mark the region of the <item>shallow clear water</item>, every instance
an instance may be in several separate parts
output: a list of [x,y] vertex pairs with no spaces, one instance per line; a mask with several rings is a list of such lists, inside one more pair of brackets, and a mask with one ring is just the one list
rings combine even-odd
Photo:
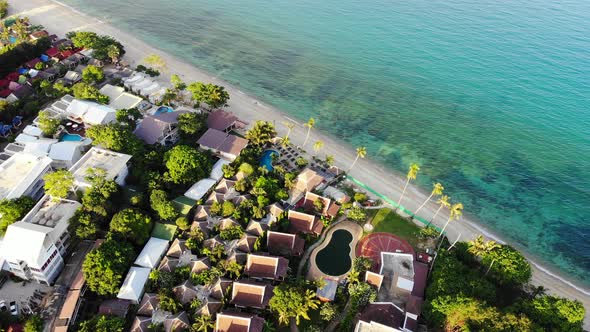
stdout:
[[590,2],[583,0],[548,1],[534,0],[443,0],[325,0],[321,1],[301,0],[216,0],[142,0],[140,6],[134,1],[108,0],[63,0],[68,4],[132,32],[143,39],[241,87],[300,119],[315,116],[318,126],[355,146],[366,145],[371,157],[396,170],[405,170],[411,161],[419,163],[422,169],[418,183],[428,189],[433,181],[441,181],[453,199],[464,203],[467,212],[534,254],[580,280],[590,271],[590,124],[589,104],[590,88]]

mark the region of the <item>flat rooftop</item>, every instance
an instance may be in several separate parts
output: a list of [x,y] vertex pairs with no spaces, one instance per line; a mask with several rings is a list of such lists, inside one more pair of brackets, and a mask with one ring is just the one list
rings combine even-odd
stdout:
[[78,182],[84,183],[86,182],[85,178],[88,174],[88,170],[94,168],[99,168],[106,171],[106,178],[112,180],[126,166],[127,162],[131,159],[130,155],[115,152],[101,148],[93,147],[75,164],[74,164],[70,170]]
[[45,156],[37,156],[30,154],[21,152],[13,155],[0,165],[0,199],[9,198],[18,198],[34,183],[36,179],[46,171],[52,161],[51,159]]
[[75,213],[78,207],[82,205],[78,202],[69,200],[65,200],[52,201],[48,196],[44,196],[26,216],[21,220],[27,223],[53,228],[63,220],[69,220]]

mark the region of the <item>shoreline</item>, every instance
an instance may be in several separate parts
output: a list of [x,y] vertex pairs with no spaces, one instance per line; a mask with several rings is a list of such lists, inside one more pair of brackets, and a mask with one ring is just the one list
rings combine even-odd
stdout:
[[[211,82],[225,86],[231,97],[228,109],[246,122],[251,123],[258,119],[274,122],[279,134],[286,134],[286,129],[281,122],[288,121],[301,124],[283,112],[263,102],[234,86],[140,40],[129,33],[121,31],[105,22],[86,14],[56,0],[28,0],[24,3],[18,0],[9,0],[9,14],[19,14],[30,17],[31,21],[43,24],[47,30],[62,37],[70,30],[87,30],[113,36],[124,45],[127,53],[124,58],[133,67],[140,63],[142,58],[150,54],[157,54],[167,61],[168,69],[158,79],[167,83],[171,73],[177,73],[186,81],[200,81]],[[541,258],[527,252],[525,248],[515,245],[528,259],[533,269],[532,284],[541,285],[549,289],[549,293],[579,300],[590,310],[590,290],[571,281],[559,271],[538,263]],[[405,182],[405,177],[392,170],[387,170],[380,162],[367,159],[360,159],[350,174],[378,192],[394,200],[398,197]],[[330,154],[336,156],[336,164],[344,169],[348,168],[355,156],[354,148],[343,142],[316,130],[312,130],[309,143],[319,139],[325,143],[320,157]],[[479,224],[467,214],[461,221],[449,223],[447,234],[453,241],[461,233],[461,240],[465,241],[481,234],[500,243],[509,243],[483,225]],[[424,201],[428,195],[413,185],[408,188],[403,205],[413,211]],[[303,127],[295,127],[291,137],[294,145],[301,144],[307,132]],[[422,209],[421,215],[430,218],[438,207],[431,202]],[[448,211],[441,211],[434,224],[442,227],[448,215]],[[586,318],[584,329],[590,329],[590,318]]]

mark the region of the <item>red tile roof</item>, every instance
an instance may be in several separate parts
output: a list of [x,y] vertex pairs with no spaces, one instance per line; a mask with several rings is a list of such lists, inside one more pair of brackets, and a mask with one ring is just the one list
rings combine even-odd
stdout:
[[222,110],[216,110],[218,111],[211,112],[207,118],[207,124],[208,128],[212,128],[221,131],[225,131],[233,126],[238,122],[239,122],[239,118],[232,113]]
[[42,61],[38,58],[34,58],[36,59],[33,59],[25,63],[26,66],[32,69],[34,69],[36,64],[41,62]]
[[57,47],[53,47],[49,49],[44,53],[50,57],[56,57],[60,52],[58,48]]
[[244,273],[250,277],[259,278],[271,279],[275,280],[282,279],[287,275],[289,261],[283,257],[248,254],[246,265],[244,268]]
[[215,328],[215,332],[263,332],[264,319],[256,315],[238,312],[226,312],[219,313],[217,316]]
[[208,129],[201,137],[197,143],[205,148],[212,149],[222,152],[234,155],[239,155],[242,149],[243,149],[247,146],[248,142],[246,139],[233,135],[214,129]]
[[312,215],[292,210],[289,210],[288,217],[289,223],[290,221],[289,231],[295,233],[315,234],[318,235],[320,234],[323,228],[323,223],[319,219]]
[[305,241],[297,235],[293,234],[269,231],[267,233],[267,247],[269,252],[273,254],[284,255],[298,256],[302,254],[304,250]]
[[273,286],[259,283],[242,281],[237,281],[233,282],[231,303],[240,307],[249,307],[262,309],[266,308],[273,294]]

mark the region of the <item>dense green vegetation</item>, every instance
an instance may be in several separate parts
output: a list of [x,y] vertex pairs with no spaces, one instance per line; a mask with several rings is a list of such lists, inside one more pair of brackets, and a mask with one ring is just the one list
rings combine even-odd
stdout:
[[0,3],[0,19],[5,18],[7,14],[8,10],[8,4],[6,0],[1,0]]
[[[0,54],[0,77],[2,77],[9,73],[14,71],[25,62],[38,57],[50,48],[51,44],[48,38],[41,38],[35,41],[28,41],[23,40],[18,43],[8,45],[1,49]],[[26,35],[28,38],[28,33]]]
[[27,196],[24,196],[19,198],[13,199],[4,199],[0,200],[0,236],[4,235],[8,226],[17,221],[23,218],[30,209],[35,205],[35,201],[31,198]]
[[101,60],[109,60],[115,62],[118,58],[123,56],[125,52],[123,45],[113,38],[109,36],[101,36],[93,32],[77,31],[79,32],[68,32],[67,37],[71,39],[75,47],[80,47],[92,49],[94,50],[92,57]]
[[[525,287],[531,276],[530,266],[521,254],[509,246],[499,245],[480,256],[474,256],[472,247],[477,245],[476,240],[469,243],[459,243],[449,252],[443,250],[439,255],[432,273],[427,291],[423,315],[429,326],[436,329],[462,331],[582,331],[584,308],[580,302],[553,297],[537,291],[527,291]],[[492,260],[496,262],[489,268]]]
[[131,245],[126,242],[113,239],[108,239],[96,249],[92,250],[86,257],[83,263],[82,270],[89,289],[99,295],[108,295],[112,296],[117,294],[127,272],[135,257],[135,253]]

